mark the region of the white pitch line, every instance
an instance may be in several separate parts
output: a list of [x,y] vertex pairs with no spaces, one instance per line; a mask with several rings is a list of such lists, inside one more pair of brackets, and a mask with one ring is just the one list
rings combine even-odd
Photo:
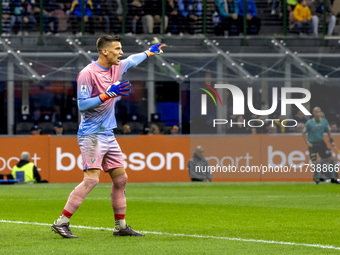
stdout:
[[[327,249],[340,250],[340,247],[333,246],[329,245],[313,244],[299,243],[279,241],[270,240],[252,239],[234,238],[230,237],[216,236],[211,236],[195,235],[176,233],[159,232],[149,231],[139,231],[146,234],[163,235],[173,236],[198,238],[211,239],[226,240],[230,241],[251,242],[259,243],[276,244],[288,245],[295,246],[312,247],[316,248]],[[19,224],[34,225],[47,226],[51,226],[51,224],[46,223],[30,222],[18,221],[0,220],[0,223],[8,223]],[[72,225],[72,228],[88,229],[93,230],[104,230],[113,231],[113,228],[94,227],[88,226],[76,225]]]
[[[196,196],[161,196],[153,197],[155,196],[151,197],[128,197],[125,199],[130,200],[155,200],[162,199],[160,200],[167,199],[193,199],[198,197]],[[0,200],[13,201],[40,201],[51,200],[51,198],[18,198],[12,199],[4,198],[0,198]],[[205,199],[220,198],[241,199],[249,199],[249,196],[234,196],[230,195],[232,196],[210,196],[200,197],[200,200]],[[266,196],[262,196],[258,199],[262,199],[269,198],[267,199],[286,198],[292,198],[292,197],[296,198],[296,196],[291,195],[287,196],[283,195],[270,195]],[[108,200],[112,199],[108,196],[106,197],[86,197],[86,200]],[[308,198],[313,198],[324,197],[324,195],[309,195]],[[53,200],[64,200],[67,198],[53,198]],[[332,198],[336,197],[340,197],[339,193],[334,195],[332,195]]]

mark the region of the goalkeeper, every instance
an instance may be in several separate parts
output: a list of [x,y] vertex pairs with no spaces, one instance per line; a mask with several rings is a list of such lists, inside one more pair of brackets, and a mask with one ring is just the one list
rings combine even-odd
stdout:
[[303,132],[303,136],[304,140],[308,146],[310,159],[312,163],[312,168],[314,171],[314,184],[319,184],[320,180],[320,171],[323,171],[323,166],[318,166],[317,157],[317,153],[323,159],[327,159],[329,166],[329,171],[331,174],[331,182],[333,183],[340,184],[339,180],[336,178],[335,165],[337,161],[332,155],[330,150],[324,141],[323,135],[326,131],[329,137],[329,141],[334,148],[335,146],[333,139],[331,135],[330,128],[327,120],[321,117],[321,110],[318,106],[313,109],[313,118],[307,121]]
[[72,234],[69,225],[69,221],[71,217],[78,209],[87,195],[98,183],[101,170],[108,173],[112,180],[111,201],[114,213],[115,223],[113,234],[115,236],[145,236],[135,231],[125,223],[126,200],[125,195],[125,188],[127,180],[127,175],[125,171],[123,157],[121,149],[114,136],[113,129],[117,127],[114,111],[114,98],[120,96],[128,96],[129,94],[131,85],[129,81],[118,82],[123,74],[130,68],[136,66],[152,55],[164,53],[161,48],[166,44],[158,44],[151,46],[149,50],[129,56],[127,59],[121,60],[123,54],[120,36],[114,36],[106,35],[99,38],[96,44],[99,55],[98,60],[94,60],[83,69],[79,74],[77,78],[77,88],[78,106],[81,113],[81,121],[78,132],[78,142],[81,152],[83,164],[84,179],[71,193],[60,217],[56,220],[52,226],[52,230],[65,238],[78,238]]

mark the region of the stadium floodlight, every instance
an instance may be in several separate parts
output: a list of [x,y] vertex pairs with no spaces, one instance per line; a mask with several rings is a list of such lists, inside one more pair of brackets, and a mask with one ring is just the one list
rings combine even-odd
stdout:
[[208,40],[210,39],[205,39],[204,41],[212,53],[213,52],[219,52],[219,54],[223,59],[224,61],[228,66],[233,68],[233,70],[250,84],[253,83],[253,82],[255,78],[245,69],[234,60],[229,54],[229,52],[224,53],[218,46],[217,48],[218,42],[213,43],[215,42]]
[[[155,61],[160,65],[158,66],[163,66],[167,69],[170,76],[171,77],[175,80],[180,82],[181,83],[186,79],[180,74],[175,71],[174,68],[171,67],[172,64],[172,66],[175,64],[173,63],[172,62],[170,66],[169,64],[162,65],[165,63],[167,63],[168,62],[164,60],[162,56],[159,55],[155,55],[154,57]],[[148,48],[148,43],[147,45],[148,40],[146,38],[143,42],[143,40],[136,40],[136,43],[139,45],[145,47],[143,48]]]
[[88,52],[84,51],[82,47],[79,46],[79,40],[78,43],[71,38],[69,38],[66,40],[69,44],[69,45],[73,46],[75,50],[76,51],[80,54],[84,56],[85,58],[91,62],[92,61],[92,57],[90,55],[91,52],[89,50]]
[[24,68],[26,70],[31,74],[32,80],[37,81],[41,81],[42,78],[41,77],[35,70],[31,68],[32,63],[29,65],[25,62],[19,54],[20,52],[21,51],[17,52],[11,48],[8,44],[9,40],[7,39],[6,38],[4,42],[1,38],[0,40],[0,44],[3,48],[5,52],[6,52],[10,55],[12,55],[15,60],[16,60],[20,67]]
[[298,52],[296,51],[292,52],[287,48],[282,40],[280,42],[273,38],[272,43],[278,47],[274,47],[281,53],[285,53],[287,57],[289,57],[292,61],[292,63],[304,73],[308,74],[309,76],[317,79],[317,80],[320,84],[324,82],[326,78],[313,68],[311,64],[306,63],[302,58],[298,56]]

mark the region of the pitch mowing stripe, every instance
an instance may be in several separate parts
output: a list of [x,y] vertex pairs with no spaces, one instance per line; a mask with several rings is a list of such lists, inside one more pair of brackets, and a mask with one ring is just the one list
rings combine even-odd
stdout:
[[[226,240],[230,241],[253,242],[257,243],[278,244],[295,246],[314,247],[314,248],[329,249],[340,250],[340,247],[333,246],[329,245],[313,244],[297,243],[291,242],[277,241],[271,240],[251,239],[235,238],[219,236],[211,236],[195,235],[176,233],[157,232],[151,231],[139,231],[145,234],[164,235],[173,236],[198,238],[211,239]],[[53,224],[44,223],[32,222],[16,221],[4,220],[0,220],[0,223],[9,223],[18,224],[35,225],[46,226],[50,226]],[[96,227],[77,225],[72,225],[72,228],[88,229],[93,230],[105,230],[112,231],[115,229],[111,228]]]
[[[190,199],[197,198],[197,196],[154,196],[152,197],[128,197],[125,199],[130,200],[148,200],[169,199]],[[249,199],[249,196],[245,196],[234,195],[236,196],[230,195],[232,196],[205,196],[200,197],[200,200],[204,199],[208,199],[209,200],[213,198],[229,198],[234,199],[232,198],[242,199],[244,198]],[[51,198],[11,198],[10,201],[40,201],[51,200]],[[296,198],[296,195],[269,195],[265,196],[261,196],[261,199],[268,198],[268,199],[285,198]],[[110,200],[112,199],[108,196],[106,197],[86,197],[86,200]],[[308,195],[308,198],[316,198],[325,197],[324,195]],[[53,198],[53,200],[60,200],[64,201],[67,199],[63,198]],[[340,194],[332,194],[332,197],[340,197]],[[8,201],[10,199],[6,198],[0,198],[0,201],[4,200]]]

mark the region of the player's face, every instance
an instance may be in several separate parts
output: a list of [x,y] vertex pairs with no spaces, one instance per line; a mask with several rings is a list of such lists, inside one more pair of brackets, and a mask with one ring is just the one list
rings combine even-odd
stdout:
[[171,130],[171,134],[178,134],[179,132],[179,130],[178,126],[173,126]]
[[204,156],[204,150],[201,148],[196,150],[196,154],[201,158],[205,157]]
[[62,135],[63,133],[63,127],[54,127],[55,133],[57,135]]
[[332,124],[331,127],[331,132],[337,132],[338,130],[338,128],[336,124]]
[[41,131],[42,130],[32,130],[31,133],[31,135],[40,135]]
[[321,117],[321,113],[322,113],[320,108],[314,108],[313,110],[313,114],[315,118],[320,118]]
[[123,55],[122,46],[120,42],[115,41],[113,42],[112,42],[111,46],[107,48],[107,57],[106,57],[108,62],[112,65],[119,65],[121,56]]

